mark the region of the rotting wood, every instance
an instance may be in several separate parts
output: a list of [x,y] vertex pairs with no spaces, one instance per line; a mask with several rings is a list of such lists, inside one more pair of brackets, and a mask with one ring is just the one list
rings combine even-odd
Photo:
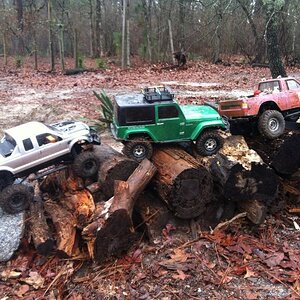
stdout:
[[47,200],[44,204],[46,212],[49,214],[54,225],[56,233],[55,232],[56,240],[57,252],[58,256],[65,257],[71,257],[74,252],[74,248],[76,235],[76,220],[72,213],[70,213],[67,209],[63,208],[60,204],[52,200]]
[[136,161],[132,160],[118,152],[111,147],[107,145],[101,145],[94,148],[94,152],[98,158],[100,162],[99,173],[98,178],[98,182],[101,187],[102,194],[103,194],[105,199],[101,200],[107,200],[111,198],[114,194],[114,181],[119,180],[126,181],[133,172],[138,165]]
[[[100,205],[95,209],[99,217],[86,227],[83,231],[83,236],[87,241],[90,254],[96,261],[101,262],[112,256],[118,256],[122,253],[127,251],[131,247],[133,242],[136,238],[136,234],[132,222],[132,213],[134,204],[138,196],[149,182],[156,172],[156,168],[149,160],[145,159],[138,166],[126,182],[122,181],[116,181],[115,186],[115,191],[114,196],[107,202],[101,206]],[[102,207],[102,211],[98,208]],[[95,237],[92,236],[96,233]]]
[[212,188],[213,184],[212,179],[207,169],[198,162],[190,155],[181,149],[177,148],[164,148],[155,150],[152,159],[158,171],[154,179],[154,185],[160,197],[164,200],[175,215],[175,216],[186,219],[193,218],[198,216],[205,211],[206,206],[212,199]]
[[43,255],[48,255],[52,252],[54,245],[54,239],[52,238],[50,229],[47,223],[46,217],[44,211],[44,206],[39,187],[38,183],[36,181],[34,191],[35,192],[34,199],[30,204],[30,235],[36,250]]
[[238,207],[239,207],[241,211],[245,211],[247,213],[247,217],[252,223],[257,224],[255,225],[262,224],[265,220],[267,211],[267,207],[258,200],[256,199],[252,199],[254,200],[248,200],[242,201],[238,203]]

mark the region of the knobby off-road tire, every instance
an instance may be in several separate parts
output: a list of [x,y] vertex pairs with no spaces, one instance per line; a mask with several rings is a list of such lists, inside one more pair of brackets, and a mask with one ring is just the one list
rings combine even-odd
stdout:
[[275,110],[267,110],[263,112],[259,118],[258,123],[258,129],[261,135],[269,139],[274,139],[282,135],[284,131],[285,127],[285,121],[283,116],[279,111]]
[[0,205],[4,212],[8,213],[9,214],[15,214],[21,212],[25,210],[29,207],[30,202],[33,200],[34,194],[33,189],[28,186],[21,184],[15,184],[7,187],[3,189],[3,190],[0,194]]
[[200,135],[196,141],[196,149],[199,154],[203,156],[210,156],[218,152],[219,150],[223,145],[223,141],[222,137],[215,131],[211,130],[210,131],[206,131]]
[[82,152],[75,157],[73,164],[73,170],[76,175],[82,178],[89,178],[94,176],[98,173],[99,167],[99,161],[95,154],[94,153],[90,151],[85,151],[87,152]]
[[6,187],[12,184],[13,184],[14,180],[14,178],[12,174],[8,172],[0,172],[0,191],[1,191]]
[[127,142],[124,144],[123,153],[128,157],[140,162],[141,161],[146,158],[150,159],[153,153],[153,148],[151,142],[147,141],[132,140],[132,141]]

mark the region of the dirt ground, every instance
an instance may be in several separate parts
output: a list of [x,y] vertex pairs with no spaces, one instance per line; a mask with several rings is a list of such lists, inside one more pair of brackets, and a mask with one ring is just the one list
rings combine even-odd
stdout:
[[[65,260],[53,256],[45,258],[37,254],[27,240],[23,240],[20,249],[10,262],[0,264],[0,299],[163,299],[300,299],[300,235],[298,225],[300,220],[298,216],[287,213],[288,207],[300,205],[299,200],[285,202],[281,210],[268,215],[267,219],[262,225],[256,226],[242,218],[215,232],[194,226],[192,221],[180,227],[167,226],[151,245],[143,236],[124,257],[99,265],[79,259]],[[32,120],[42,121],[48,123],[69,119],[83,119],[90,124],[100,115],[97,109],[99,103],[92,91],[105,90],[109,96],[140,91],[141,87],[165,84],[171,87],[181,103],[201,103],[205,100],[215,101],[249,94],[255,90],[255,85],[262,77],[269,78],[271,73],[265,68],[255,68],[232,63],[231,66],[213,65],[203,62],[188,62],[188,68],[183,70],[163,69],[161,65],[144,65],[140,63],[129,70],[122,70],[110,61],[106,70],[99,70],[67,77],[59,72],[52,74],[47,72],[47,63],[42,64],[39,71],[30,70],[30,61],[20,69],[15,69],[12,62],[5,68],[0,61],[0,130]],[[119,150],[120,145],[114,142],[108,131],[102,134],[102,142],[111,144]],[[288,74],[300,79],[300,69],[294,68],[288,70]],[[93,67],[93,61],[87,61],[88,67]]]

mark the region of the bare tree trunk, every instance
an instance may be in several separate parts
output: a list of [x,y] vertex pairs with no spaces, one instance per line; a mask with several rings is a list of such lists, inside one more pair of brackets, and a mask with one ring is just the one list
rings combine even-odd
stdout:
[[63,73],[65,69],[64,54],[64,25],[62,24],[60,24],[60,34],[59,43],[60,49],[60,53],[61,69]]
[[4,64],[6,67],[8,63],[7,54],[7,45],[6,32],[4,32],[3,35],[3,50],[4,60]]
[[173,57],[174,50],[173,39],[172,30],[171,21],[169,18],[168,21],[169,33],[170,43],[171,53],[174,66],[176,62],[174,55]]
[[[95,38],[94,32],[93,17],[93,4],[92,0],[89,0],[89,10],[90,28],[90,56],[93,57],[94,57],[95,42],[94,38]],[[75,68],[79,67],[78,66],[78,60],[75,60]],[[75,59],[75,54],[74,57]],[[75,50],[75,47],[74,48]]]
[[122,24],[122,59],[122,67],[124,70],[125,66],[125,46],[126,40],[125,36],[126,32],[126,0],[123,0],[123,7]]
[[130,21],[128,18],[127,23],[127,44],[126,59],[126,66],[129,67],[130,67]]
[[217,22],[214,34],[214,40],[213,53],[212,62],[214,63],[218,63],[220,60],[220,48],[221,32],[221,28],[223,17],[223,13],[222,4],[220,0],[219,0],[216,7],[216,14]]
[[17,17],[17,54],[19,55],[23,55],[24,53],[24,48],[22,35],[23,35],[24,24],[23,15],[23,2],[22,0],[18,0],[16,1]]
[[240,5],[246,16],[248,21],[251,28],[251,30],[255,40],[255,56],[253,60],[252,59],[252,63],[261,63],[263,62],[264,54],[264,41],[262,36],[260,36],[257,30],[256,25],[253,19],[253,13],[250,13],[250,11],[246,6],[244,1],[242,0],[236,0]]
[[53,40],[52,23],[52,4],[51,0],[48,0],[47,4],[48,6],[48,36],[49,48],[50,64],[50,68],[51,72],[55,70],[55,62],[53,44]]
[[102,19],[101,6],[102,8],[101,0],[96,0],[96,24],[95,28],[96,42],[96,53],[97,57],[101,57],[102,53],[102,33],[101,35],[102,30],[101,26],[102,22],[101,17]]
[[281,56],[278,38],[279,26],[279,15],[278,17],[279,12],[277,11],[274,2],[272,5],[270,3],[265,5],[266,11],[266,15],[267,19],[266,30],[267,52],[269,63],[269,67],[273,78],[277,78],[279,76],[286,77],[287,75],[282,61]]
[[34,70],[38,70],[38,64],[37,45],[36,33],[35,28],[33,33],[34,45]]
[[74,56],[74,63],[75,69],[78,68],[78,39],[77,28],[75,28],[74,31],[74,50],[73,48],[74,54],[73,54]]

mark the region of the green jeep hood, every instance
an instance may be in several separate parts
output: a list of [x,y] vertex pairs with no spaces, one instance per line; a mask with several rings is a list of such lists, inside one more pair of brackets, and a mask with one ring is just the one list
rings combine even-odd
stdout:
[[203,105],[182,105],[181,108],[187,121],[192,121],[199,120],[203,121],[216,120],[221,120],[221,116],[219,114],[216,110],[209,106]]

